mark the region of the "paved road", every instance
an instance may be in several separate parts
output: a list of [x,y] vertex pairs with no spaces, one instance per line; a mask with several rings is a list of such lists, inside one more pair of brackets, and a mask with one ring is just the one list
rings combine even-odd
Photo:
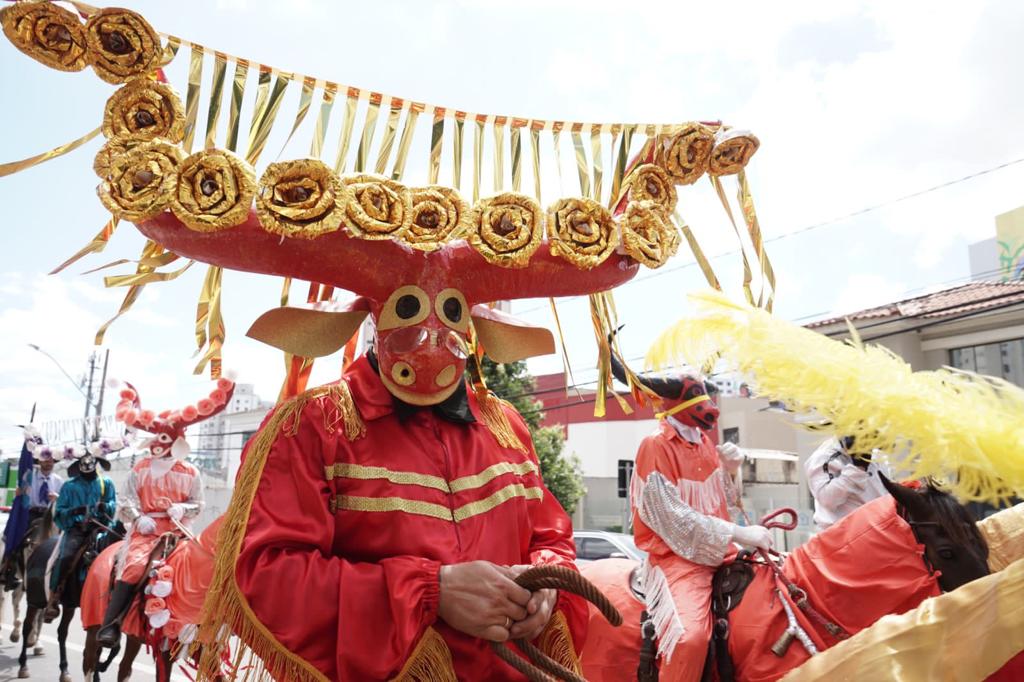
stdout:
[[[57,622],[45,625],[39,643],[44,653],[38,656],[29,651],[28,666],[33,680],[49,680],[56,682],[59,678],[59,654],[56,630]],[[16,644],[10,641],[11,625],[10,605],[4,604],[0,622],[0,682],[7,682],[18,679],[18,660],[21,650],[21,641]],[[70,627],[67,645],[67,652],[70,672],[73,680],[82,681],[82,654],[85,636],[77,616]],[[143,648],[133,666],[133,680],[155,680],[155,668],[152,660]],[[116,680],[116,661],[104,676],[104,680]],[[184,682],[189,679],[177,672],[171,679],[180,682]]]

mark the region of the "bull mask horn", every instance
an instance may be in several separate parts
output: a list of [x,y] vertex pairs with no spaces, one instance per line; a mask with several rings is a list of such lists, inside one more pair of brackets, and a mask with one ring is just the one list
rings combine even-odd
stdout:
[[633,386],[636,382],[659,397],[672,400],[679,398],[682,391],[682,382],[677,379],[658,377],[653,377],[645,373],[635,373],[628,369],[624,362],[614,350],[613,342],[615,334],[609,334],[609,343],[612,348],[610,356],[612,373],[618,381],[628,386]]

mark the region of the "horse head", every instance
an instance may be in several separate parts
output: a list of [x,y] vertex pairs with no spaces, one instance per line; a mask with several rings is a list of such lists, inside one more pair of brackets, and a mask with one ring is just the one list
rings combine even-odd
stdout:
[[939,585],[943,591],[948,592],[960,586],[989,574],[988,559],[988,546],[985,539],[976,526],[976,521],[971,512],[948,493],[941,490],[931,483],[915,488],[898,484],[881,475],[884,486],[896,500],[898,513],[911,527],[917,540],[925,547],[925,559],[931,568],[940,572]]

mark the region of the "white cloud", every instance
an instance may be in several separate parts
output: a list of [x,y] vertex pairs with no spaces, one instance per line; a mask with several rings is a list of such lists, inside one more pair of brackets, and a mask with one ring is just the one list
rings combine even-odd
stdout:
[[845,284],[838,294],[833,311],[833,315],[843,315],[880,305],[900,300],[907,288],[904,282],[891,279],[884,275],[861,273],[848,276]]

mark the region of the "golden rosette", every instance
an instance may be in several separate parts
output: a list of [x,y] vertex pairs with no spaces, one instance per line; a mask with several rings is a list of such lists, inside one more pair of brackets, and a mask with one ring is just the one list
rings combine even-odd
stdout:
[[620,223],[624,251],[639,262],[651,268],[658,268],[666,262],[678,251],[681,239],[678,230],[655,202],[648,201],[631,201],[627,206]]
[[403,241],[414,248],[426,251],[434,251],[467,230],[472,223],[472,213],[468,205],[454,189],[435,185],[426,187],[412,189],[412,218],[408,229],[403,236]]
[[251,166],[228,151],[220,150],[205,150],[188,156],[179,166],[177,187],[171,203],[172,212],[189,228],[202,232],[213,232],[229,228],[244,222],[250,210],[256,187],[254,171]]
[[256,212],[262,227],[269,232],[289,237],[312,239],[339,229],[343,218],[346,199],[342,185],[336,174],[324,163],[315,159],[297,160],[273,163],[267,168],[259,182],[256,197]]
[[130,10],[118,8],[105,8],[93,14],[85,24],[85,36],[88,49],[88,59],[97,75],[106,82],[116,84],[123,83],[135,77],[149,73],[158,67],[162,51],[158,35],[151,25],[140,15]]
[[618,234],[617,227],[608,209],[597,202],[586,198],[560,199],[549,208],[547,227],[550,252],[572,263],[582,269],[590,269],[600,264],[611,255],[618,243]]
[[103,145],[97,153],[94,159],[93,168],[98,177],[104,180],[108,178],[111,169],[115,160],[124,155],[129,151],[147,141],[141,139],[129,137],[118,137],[109,140]]
[[375,240],[401,237],[409,228],[412,218],[412,195],[409,189],[403,185],[379,175],[367,174],[343,177],[341,182],[346,192],[345,216],[348,229],[354,235],[361,238]]
[[735,174],[742,171],[759,147],[759,139],[749,131],[730,129],[720,131],[716,134],[709,167],[710,174],[717,176]]
[[0,10],[0,21],[5,35],[17,49],[48,67],[64,71],[81,71],[87,64],[87,44],[83,25],[74,13],[48,2],[24,2],[17,3]]
[[107,177],[98,188],[100,200],[113,215],[132,222],[137,222],[155,216],[166,209],[174,196],[177,180],[177,170],[182,159],[182,153],[179,147],[166,141],[156,140],[139,144],[125,153],[113,158]]
[[490,263],[504,267],[525,267],[540,244],[544,231],[544,214],[539,204],[531,198],[520,193],[508,192],[479,201],[474,210],[474,220],[467,238],[470,244]]
[[684,125],[680,132],[664,140],[660,148],[660,164],[667,172],[675,184],[689,185],[695,183],[708,169],[714,141],[714,135],[711,129],[702,124],[694,122]]
[[108,138],[128,136],[145,139],[163,138],[177,143],[183,139],[185,117],[180,98],[169,85],[143,77],[131,80],[112,95],[106,103],[103,117],[102,132]]
[[629,198],[631,202],[649,201],[658,205],[664,214],[668,215],[674,210],[677,202],[677,194],[674,184],[666,171],[656,164],[643,164],[635,168],[630,174],[627,180],[629,187]]

